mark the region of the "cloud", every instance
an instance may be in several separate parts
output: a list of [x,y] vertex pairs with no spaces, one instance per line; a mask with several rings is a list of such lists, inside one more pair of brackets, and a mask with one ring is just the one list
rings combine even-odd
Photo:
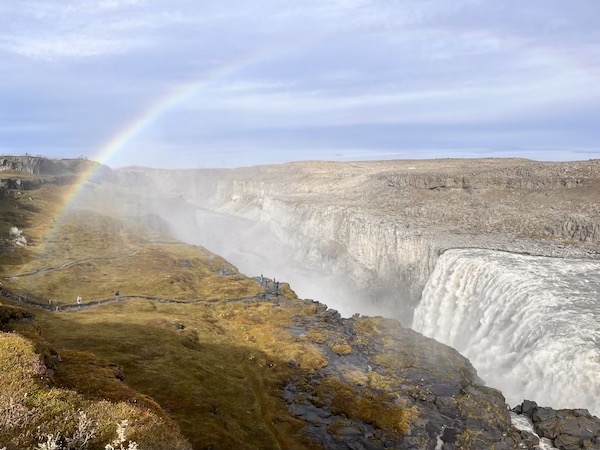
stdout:
[[24,56],[42,60],[53,61],[69,57],[85,57],[102,55],[123,53],[141,45],[135,41],[97,38],[81,35],[64,35],[60,36],[56,36],[37,38],[19,38],[12,40],[0,38],[0,46],[4,49],[15,53]]
[[[0,145],[27,149],[46,141],[49,148],[61,148],[61,141],[90,154],[125,126],[183,85],[198,80],[198,90],[168,107],[122,151],[143,155],[141,144],[172,154],[212,144],[222,152],[248,148],[256,158],[258,149],[317,149],[327,155],[326,147],[372,151],[375,158],[397,145],[432,148],[493,148],[493,142],[548,149],[556,138],[565,149],[570,141],[583,151],[594,147],[597,136],[593,126],[600,101],[600,36],[594,21],[600,11],[597,0],[582,0],[568,5],[560,0],[503,1],[487,0],[348,0],[320,1],[224,0],[217,2],[138,0],[33,0],[0,5],[0,52],[3,83],[0,87],[4,132],[0,128]],[[51,121],[51,129],[16,133],[20,123],[41,123]],[[437,134],[434,147],[430,137],[419,134]],[[560,130],[560,139],[551,133]]]

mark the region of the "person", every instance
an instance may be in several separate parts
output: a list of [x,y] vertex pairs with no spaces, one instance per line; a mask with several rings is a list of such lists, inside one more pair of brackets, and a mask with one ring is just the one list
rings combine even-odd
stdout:
[[82,301],[82,297],[81,296],[77,296],[77,299],[76,300],[78,305],[81,306]]
[[260,284],[263,284],[264,280],[264,279],[262,272],[259,278],[259,280]]
[[117,290],[115,293],[115,297],[117,301],[119,300],[120,292]]
[[278,296],[279,292],[279,281],[275,282],[275,295]]

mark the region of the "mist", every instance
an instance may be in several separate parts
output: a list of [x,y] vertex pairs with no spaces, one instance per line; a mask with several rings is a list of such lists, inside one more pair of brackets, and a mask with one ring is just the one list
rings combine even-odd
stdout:
[[236,267],[240,272],[249,277],[264,277],[288,283],[300,299],[312,299],[338,311],[345,318],[357,313],[364,315],[394,317],[394,309],[386,302],[376,303],[372,300],[374,293],[360,287],[359,283],[346,274],[334,271],[320,255],[300,253],[274,231],[269,224],[210,210],[196,205],[180,196],[169,196],[146,188],[101,183],[86,185],[77,199],[70,206],[74,209],[84,209],[119,216],[146,229],[156,231],[188,244],[201,246],[223,258]]
[[317,300],[338,311],[345,318],[357,313],[368,315],[382,315],[386,313],[385,308],[373,304],[363,296],[363,292],[354,280],[342,273],[334,273],[316,254],[301,259],[296,256],[293,248],[273,231],[269,224],[257,222],[247,219],[212,211],[182,201],[174,205],[155,204],[153,212],[158,215],[170,225],[172,235],[179,240],[194,245],[199,245],[222,257],[234,265],[244,274],[251,277],[263,276],[283,282],[287,282],[300,298]]

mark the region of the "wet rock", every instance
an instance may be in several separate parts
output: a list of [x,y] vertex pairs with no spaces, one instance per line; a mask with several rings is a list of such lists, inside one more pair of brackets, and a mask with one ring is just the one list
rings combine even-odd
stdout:
[[556,410],[546,407],[540,407],[534,402],[525,401],[521,406],[524,415],[528,416],[532,420],[536,433],[541,436],[552,440],[554,446],[562,450],[595,449],[600,449],[600,419],[591,415],[586,409],[566,409]]
[[579,438],[572,435],[562,434],[557,436],[553,443],[556,447],[562,450],[578,450],[585,447],[581,446],[582,442]]
[[552,419],[556,417],[557,412],[551,408],[541,407],[536,407],[532,412],[531,417],[534,423],[544,422]]
[[523,400],[525,401],[520,406],[523,414],[531,418],[532,418],[533,411],[537,408],[537,403],[532,401],[527,400]]
[[454,444],[456,440],[456,435],[460,434],[460,430],[450,427],[446,427],[448,428],[445,428],[442,434],[441,439],[444,443]]
[[[326,357],[328,364],[305,379],[291,382],[284,388],[283,396],[288,403],[290,413],[306,423],[305,434],[325,448],[366,449],[435,449],[441,442],[443,450],[464,449],[514,449],[520,443],[532,441],[529,436],[522,438],[517,430],[511,427],[510,418],[503,396],[499,391],[480,385],[476,372],[467,360],[450,347],[438,343],[400,325],[397,321],[380,318],[357,317],[342,320],[336,311],[318,308],[313,316],[295,315],[290,330],[301,329],[308,335],[314,330],[324,337],[322,343],[314,342]],[[342,357],[329,349],[328,342],[346,341],[353,351]],[[388,420],[395,414],[398,422]],[[407,421],[405,425],[399,426],[401,420]]]

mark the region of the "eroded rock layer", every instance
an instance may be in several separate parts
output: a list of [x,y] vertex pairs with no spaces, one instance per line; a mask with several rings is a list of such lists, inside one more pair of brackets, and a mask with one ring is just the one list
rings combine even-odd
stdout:
[[198,170],[176,171],[132,169],[120,172],[120,181],[126,185],[150,188],[162,195],[168,194],[188,204],[269,224],[277,236],[292,247],[297,260],[349,276],[360,290],[406,324],[411,324],[413,310],[440,254],[450,248],[485,248],[548,256],[599,258],[600,235],[600,161],[546,163],[514,159],[482,159],[474,160],[392,161],[344,163],[308,162],[227,170]]

